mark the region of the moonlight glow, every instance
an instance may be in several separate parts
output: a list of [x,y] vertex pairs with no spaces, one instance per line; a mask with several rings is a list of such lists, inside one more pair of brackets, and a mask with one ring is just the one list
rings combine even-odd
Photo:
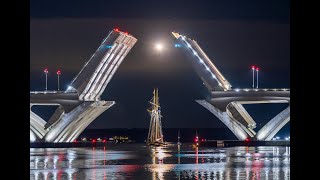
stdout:
[[162,51],[163,49],[163,45],[161,43],[157,43],[155,46],[155,49],[158,51]]

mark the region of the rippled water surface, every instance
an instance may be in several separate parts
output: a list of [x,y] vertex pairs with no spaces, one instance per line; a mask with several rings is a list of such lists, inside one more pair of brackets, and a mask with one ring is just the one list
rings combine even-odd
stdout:
[[162,147],[149,147],[144,144],[117,144],[104,147],[80,148],[30,148],[30,179],[62,179],[70,180],[83,179],[101,180],[112,179],[140,179],[144,180],[151,179],[250,179],[290,179],[290,147],[273,147],[269,146],[261,147],[233,147],[225,148],[193,147],[188,144],[179,145],[173,144]]

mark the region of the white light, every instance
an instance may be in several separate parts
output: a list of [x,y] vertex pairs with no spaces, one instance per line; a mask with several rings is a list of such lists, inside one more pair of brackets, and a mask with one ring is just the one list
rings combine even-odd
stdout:
[[189,43],[188,42],[187,45],[190,49],[191,47]]
[[206,66],[206,70],[209,71],[211,70]]
[[182,36],[182,40],[185,40],[185,38],[186,37]]
[[36,137],[34,133],[30,131],[30,142],[35,142],[36,141]]
[[203,61],[200,57],[199,60],[202,64],[203,62]]
[[72,86],[68,86],[67,90],[71,90],[72,88]]
[[286,139],[285,137],[285,140],[289,140],[288,136]]
[[274,140],[276,140],[276,138],[271,139]]
[[264,89],[264,91],[267,91],[267,89]]
[[163,160],[164,158],[165,156],[166,158],[166,155],[162,149],[159,149],[157,155],[157,156],[159,160]]
[[255,91],[258,91],[258,89],[255,89]]
[[194,55],[197,55],[197,52],[193,51]]
[[248,92],[250,90],[248,89],[244,89],[244,91]]
[[158,51],[162,51],[163,47],[163,45],[159,43],[158,42],[155,46],[155,49]]
[[222,87],[222,84],[220,82],[219,85],[220,86]]
[[277,140],[281,138],[277,136],[276,138]]
[[213,73],[212,76],[213,78],[217,78],[216,77]]
[[239,92],[241,90],[239,89],[235,89],[236,92]]

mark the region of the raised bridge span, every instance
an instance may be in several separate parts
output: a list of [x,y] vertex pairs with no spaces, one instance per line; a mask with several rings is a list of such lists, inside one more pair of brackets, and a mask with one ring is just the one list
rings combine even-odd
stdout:
[[[30,141],[35,141],[58,142],[73,142],[87,126],[102,113],[115,104],[115,101],[105,101],[101,100],[101,96],[117,69],[123,60],[137,41],[137,39],[131,35],[115,29],[109,32],[108,36],[104,39],[99,47],[72,81],[66,91],[30,91]],[[247,104],[272,103],[290,103],[290,89],[286,88],[274,89],[232,89],[230,82],[226,79],[213,62],[205,53],[197,42],[176,32],[172,32],[174,39],[182,45],[182,49],[187,53],[192,53],[192,59],[189,55],[187,58],[202,81],[210,93],[210,98],[196,101],[212,113],[228,127],[240,141],[249,138],[260,140],[270,140],[284,125],[290,121],[290,106],[289,106],[272,119],[262,128],[255,133],[256,123],[242,105]],[[33,105],[53,105],[58,107],[47,122],[31,110]]]
[[[101,100],[101,96],[116,71],[133,46],[134,46],[137,41],[135,37],[127,33],[114,29],[109,32],[108,35],[104,38],[99,47],[89,60],[84,65],[80,71],[74,78],[66,91],[34,91],[30,92],[30,140],[33,141],[58,142],[71,142],[75,140],[87,126],[101,114],[116,103],[113,101],[107,101]],[[58,107],[47,122],[31,110],[33,105],[54,105]]]
[[286,88],[274,89],[259,89],[255,88],[251,89],[232,89],[230,82],[226,79],[213,62],[201,48],[197,41],[173,31],[172,36],[176,42],[180,45],[180,49],[187,54],[191,54],[191,56],[186,56],[186,58],[192,66],[210,93],[210,98],[202,100],[197,100],[195,101],[211,112],[229,128],[239,140],[244,140],[248,138],[258,140],[271,140],[276,133],[286,124],[290,121],[290,105],[273,118],[263,127],[257,132],[255,133],[256,123],[243,106],[243,104],[277,103],[290,103],[290,89]]

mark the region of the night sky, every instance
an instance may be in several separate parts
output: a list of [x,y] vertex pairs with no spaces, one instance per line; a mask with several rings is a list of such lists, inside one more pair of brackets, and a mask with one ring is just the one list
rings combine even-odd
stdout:
[[[60,86],[64,91],[68,85],[84,64],[93,54],[109,31],[116,27],[123,31],[127,31],[139,40],[121,64],[102,96],[102,100],[115,100],[116,104],[96,119],[88,128],[148,128],[150,118],[147,112],[148,102],[152,97],[153,88],[158,87],[163,118],[162,122],[164,128],[205,128],[226,127],[216,117],[193,100],[208,98],[208,92],[186,59],[187,54],[174,47],[174,42],[170,34],[171,31],[176,31],[195,39],[202,48],[229,81],[234,88],[250,88],[252,84],[252,72],[250,68],[253,64],[260,67],[259,78],[259,88],[290,88],[290,6],[289,1],[227,1],[222,2],[202,1],[179,1],[172,3],[168,1],[110,1],[106,3],[102,1],[69,1],[65,2],[47,1],[30,1],[30,90],[45,90],[45,77],[43,70],[46,66],[49,70],[48,85],[49,90],[57,90],[57,84],[56,70],[61,69],[62,73]],[[258,128],[287,106],[282,104],[278,105],[265,105],[245,106],[257,122]],[[165,44],[165,49],[161,53],[154,51],[154,45],[157,41]],[[44,112],[42,116],[47,117]]]

